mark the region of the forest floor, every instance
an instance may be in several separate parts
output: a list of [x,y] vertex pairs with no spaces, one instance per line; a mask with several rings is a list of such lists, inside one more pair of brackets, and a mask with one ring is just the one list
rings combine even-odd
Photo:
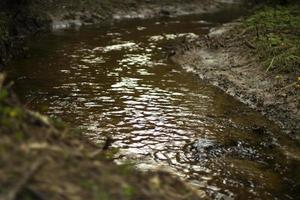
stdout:
[[293,138],[300,140],[300,31],[300,4],[292,4],[285,6],[280,6],[272,7],[268,6],[260,7],[247,17],[211,30],[207,36],[195,41],[182,44],[178,47],[176,55],[172,57],[173,61],[180,64],[185,69],[194,73],[198,74],[200,78],[220,88],[229,94],[235,97],[259,111],[281,126],[286,133]]

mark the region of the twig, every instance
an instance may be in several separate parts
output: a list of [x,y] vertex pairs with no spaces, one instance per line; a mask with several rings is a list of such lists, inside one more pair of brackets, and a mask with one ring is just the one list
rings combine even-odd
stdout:
[[15,200],[17,196],[32,178],[41,167],[45,160],[43,157],[42,159],[38,159],[37,161],[32,164],[30,168],[17,184],[12,190],[8,192],[7,196],[2,200]]
[[256,47],[247,40],[245,41],[245,45],[251,49],[256,49]]
[[[33,150],[42,151],[46,150],[51,151],[57,153],[72,155],[73,156],[83,158],[81,157],[86,157],[86,156],[83,152],[77,151],[76,150],[70,151],[67,149],[62,148],[58,146],[53,145],[49,145],[46,143],[30,143],[30,144],[22,146],[23,149],[27,151]],[[88,155],[89,158],[93,158],[93,157],[97,156],[96,153],[98,151],[95,151]]]
[[298,82],[294,82],[284,87],[279,90],[280,91],[287,89],[296,85],[297,85]]
[[64,151],[63,149],[57,146],[51,145],[50,145],[47,143],[29,143],[29,144],[22,146],[21,146],[23,150],[27,151],[34,150],[47,150],[60,153],[63,153]]
[[108,136],[105,141],[104,146],[103,144],[102,150],[104,151],[108,150],[113,143],[115,141],[112,137]]
[[5,76],[5,75],[0,73],[0,90],[1,90],[4,82]]
[[170,190],[169,187],[165,187],[165,190],[164,190],[167,195],[168,196],[172,198],[170,199],[183,199],[181,200],[191,199],[191,197],[193,194],[193,192],[189,192],[189,193],[183,195],[179,194],[177,194],[173,191]]
[[258,40],[260,38],[259,29],[257,25],[255,26],[256,32],[256,36]]
[[273,68],[273,63],[275,59],[275,57],[273,57],[270,63],[270,64],[266,70],[267,73],[269,71],[272,66]]
[[37,95],[36,97],[34,97],[27,101],[24,105],[24,107],[28,108],[28,107],[31,103],[37,99]]
[[92,159],[93,159],[97,156],[102,154],[103,152],[102,148],[101,150],[100,148],[99,150],[97,150],[89,154],[88,155],[89,158]]
[[15,83],[12,81],[11,81],[7,84],[5,84],[5,88],[8,89],[10,89]]
[[238,36],[240,37],[244,35],[248,30],[249,29],[244,29]]

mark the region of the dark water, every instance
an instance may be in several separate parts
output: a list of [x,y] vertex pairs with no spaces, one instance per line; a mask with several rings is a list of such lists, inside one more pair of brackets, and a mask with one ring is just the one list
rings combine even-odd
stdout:
[[299,147],[280,133],[280,129],[262,116],[215,88],[200,81],[197,77],[185,72],[167,59],[163,50],[170,42],[184,38],[202,37],[210,28],[238,16],[234,9],[218,13],[172,19],[136,20],[119,22],[107,27],[89,27],[78,30],[59,31],[49,34],[36,37],[29,42],[30,49],[28,58],[11,63],[15,70],[8,73],[16,80],[15,89],[24,102],[31,108],[41,111],[53,117],[59,117],[73,125],[82,127],[93,142],[101,142],[108,134],[116,140],[113,146],[119,148],[120,152],[116,156],[116,162],[122,162],[128,160],[135,162],[137,167],[141,169],[163,168],[184,178],[197,187],[202,189],[215,199],[299,199]]

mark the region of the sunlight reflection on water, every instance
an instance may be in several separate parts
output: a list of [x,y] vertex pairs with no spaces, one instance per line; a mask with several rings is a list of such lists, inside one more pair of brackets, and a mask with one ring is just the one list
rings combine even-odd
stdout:
[[[271,199],[275,196],[283,197],[280,188],[285,187],[290,179],[284,176],[294,170],[287,167],[280,174],[273,166],[285,166],[292,162],[281,155],[276,141],[267,136],[259,136],[252,132],[251,126],[264,127],[274,139],[279,129],[262,116],[210,86],[200,81],[194,76],[184,72],[177,66],[165,59],[162,49],[169,45],[171,41],[201,37],[213,23],[195,16],[190,19],[178,20],[169,23],[143,22],[135,22],[115,25],[107,30],[89,29],[78,32],[74,35],[72,31],[59,35],[48,36],[49,44],[47,48],[39,43],[34,43],[36,52],[46,51],[45,55],[38,55],[22,62],[18,68],[21,78],[16,83],[26,100],[36,97],[32,107],[38,109],[40,105],[46,105],[49,110],[45,113],[55,117],[61,117],[66,121],[82,127],[90,140],[96,143],[102,143],[107,136],[111,136],[115,141],[112,146],[120,150],[115,156],[117,162],[121,163],[133,160],[139,169],[164,169],[190,181],[195,187],[202,188],[217,199],[236,197],[243,199],[247,197]],[[29,70],[34,62],[39,70]],[[66,37],[63,41],[59,37]]]

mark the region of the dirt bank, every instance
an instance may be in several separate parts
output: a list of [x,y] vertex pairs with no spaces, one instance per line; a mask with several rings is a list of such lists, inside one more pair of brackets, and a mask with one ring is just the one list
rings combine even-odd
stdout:
[[205,37],[200,40],[181,45],[172,60],[179,64],[188,71],[198,74],[200,78],[220,88],[228,94],[233,96],[257,110],[281,126],[288,135],[300,139],[300,91],[299,87],[300,83],[299,75],[300,77],[299,39],[299,5],[291,5],[287,7],[266,8],[256,11],[253,15],[230,24],[226,24],[213,30]]

